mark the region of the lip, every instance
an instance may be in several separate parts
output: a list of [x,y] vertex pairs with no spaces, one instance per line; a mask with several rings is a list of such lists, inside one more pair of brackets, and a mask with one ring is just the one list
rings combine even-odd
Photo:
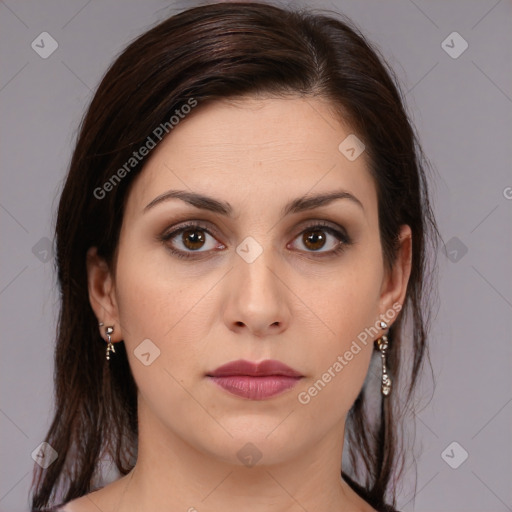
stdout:
[[254,400],[264,400],[282,393],[296,385],[303,375],[281,362],[274,360],[266,360],[259,363],[255,363],[244,360],[238,360],[223,365],[206,375],[210,380],[226,391],[234,395],[244,398]]
[[245,376],[256,377],[271,376],[304,377],[299,372],[279,361],[275,360],[265,360],[258,363],[245,360],[236,360],[223,365],[206,375],[213,377],[240,376]]

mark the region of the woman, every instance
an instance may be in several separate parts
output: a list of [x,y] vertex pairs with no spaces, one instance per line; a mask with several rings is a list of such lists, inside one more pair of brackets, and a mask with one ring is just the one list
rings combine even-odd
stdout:
[[[422,155],[390,69],[349,21],[305,11],[295,12],[260,3],[220,3],[191,9],[169,18],[134,41],[112,65],[100,85],[84,118],[60,201],[56,231],[61,306],[56,353],[56,412],[45,442],[57,455],[45,470],[36,465],[32,506],[36,511],[52,505],[62,512],[185,510],[313,510],[390,511],[396,506],[396,487],[405,459],[399,431],[427,351],[429,243],[435,255],[438,233],[430,204]],[[99,462],[111,458],[123,477],[102,487]]]

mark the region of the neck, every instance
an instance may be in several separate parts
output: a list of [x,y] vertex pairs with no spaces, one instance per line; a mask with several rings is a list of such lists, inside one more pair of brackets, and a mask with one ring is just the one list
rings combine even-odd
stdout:
[[[225,512],[243,511],[252,512],[289,512],[303,510],[313,510],[320,512],[338,510],[373,511],[342,479],[340,470],[343,445],[343,425],[335,425],[330,433],[311,445],[297,450],[293,447],[278,457],[272,457],[272,463],[265,463],[265,456],[254,446],[247,446],[235,462],[229,455],[219,456],[214,445],[209,453],[207,449],[200,450],[186,442],[176,432],[171,432],[141,404],[139,411],[139,439],[137,463],[131,472],[122,479],[127,483],[119,487],[120,494],[113,512],[148,512],[156,510],[181,510],[189,512],[203,512],[221,510]],[[232,443],[237,446],[232,451],[239,452],[238,443]],[[251,465],[251,459],[257,464]]]

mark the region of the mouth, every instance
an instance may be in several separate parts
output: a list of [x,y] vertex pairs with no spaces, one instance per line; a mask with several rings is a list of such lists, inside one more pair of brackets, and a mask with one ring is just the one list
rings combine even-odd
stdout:
[[207,374],[206,377],[221,388],[233,395],[243,398],[253,400],[264,400],[280,394],[294,387],[300,379],[304,377],[301,373],[280,362],[273,360],[266,360],[259,363],[255,363],[243,360],[238,360],[226,364]]

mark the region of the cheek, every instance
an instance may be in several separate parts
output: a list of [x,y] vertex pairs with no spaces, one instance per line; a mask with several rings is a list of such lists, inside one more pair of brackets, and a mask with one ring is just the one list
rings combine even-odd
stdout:
[[209,322],[210,315],[206,309],[211,302],[204,298],[214,283],[205,277],[181,276],[165,251],[144,252],[132,243],[132,248],[125,246],[120,254],[116,270],[116,296],[123,337],[135,378],[141,362],[136,359],[143,346],[160,354],[155,361],[170,371],[176,377],[195,370],[199,372],[201,368],[191,368],[201,350]]
[[312,316],[316,316],[325,331],[334,342],[340,349],[347,341],[356,337],[365,328],[373,325],[378,317],[379,300],[382,275],[382,270],[378,259],[372,256],[354,252],[349,257],[342,261],[337,269],[312,282],[304,281],[296,294],[300,297],[304,297],[304,301],[311,310]]
[[187,406],[190,408],[190,395],[184,391],[189,387],[189,379],[195,378],[202,368],[198,365],[200,344],[191,342],[199,335],[189,328],[195,326],[197,294],[187,290],[178,279],[170,279],[169,275],[153,274],[149,258],[139,265],[134,265],[134,260],[126,258],[118,263],[116,293],[124,342],[130,367],[139,392],[144,398],[143,402],[159,415],[164,422],[170,408],[182,415],[186,415]]
[[[374,350],[373,345],[374,337],[369,329],[376,321],[375,311],[363,293],[359,294],[338,292],[336,301],[334,293],[332,302],[326,305],[322,319],[329,326],[328,335],[324,337],[310,338],[309,346],[306,346],[308,365],[312,372],[297,392],[297,402],[309,409],[314,416],[325,416],[327,423],[335,423],[345,416],[359,394],[367,375],[370,362]],[[312,351],[311,340],[315,340],[315,346]],[[361,286],[361,292],[366,290]]]
[[116,272],[116,298],[125,341],[132,345],[146,338],[160,340],[165,334],[172,330],[174,325],[186,314],[188,302],[184,288],[178,275],[173,271],[172,262],[163,249],[151,247],[147,235],[135,233],[126,234],[120,244]]
[[341,265],[337,272],[322,280],[324,285],[317,281],[314,287],[305,283],[301,297],[308,297],[306,304],[312,309],[302,316],[308,319],[309,328],[304,326],[301,332],[309,332],[308,340],[315,340],[314,329],[321,329],[322,335],[317,334],[314,351],[306,346],[310,367],[314,369],[314,375],[305,382],[300,391],[305,391],[307,395],[301,403],[316,401],[315,407],[332,409],[331,404],[336,403],[337,411],[348,410],[360,391],[366,377],[373,350],[373,341],[379,332],[374,328],[378,318],[379,299],[381,268],[375,258],[359,257],[346,266]]

